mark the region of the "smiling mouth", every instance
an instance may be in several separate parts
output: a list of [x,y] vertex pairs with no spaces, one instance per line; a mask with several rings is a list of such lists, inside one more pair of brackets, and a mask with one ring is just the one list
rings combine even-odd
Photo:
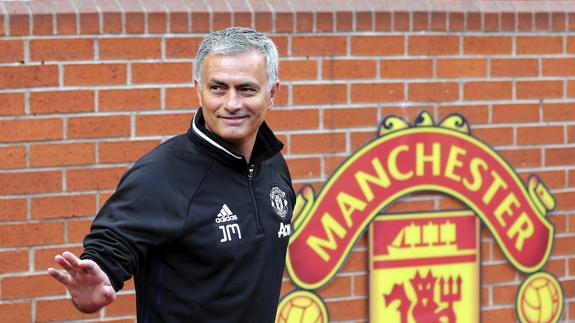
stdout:
[[242,123],[242,122],[248,118],[248,116],[221,116],[218,118],[223,119],[223,120],[226,124],[233,125]]

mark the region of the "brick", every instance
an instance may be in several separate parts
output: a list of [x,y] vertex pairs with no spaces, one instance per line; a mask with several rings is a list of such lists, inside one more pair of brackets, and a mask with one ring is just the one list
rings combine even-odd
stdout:
[[566,14],[562,12],[553,12],[552,15],[551,19],[552,19],[551,25],[551,29],[554,31],[565,31],[566,29]]
[[300,11],[296,12],[296,27],[297,31],[301,33],[308,32],[312,32],[313,30],[313,12],[303,12]]
[[147,88],[143,89],[123,89],[101,90],[99,94],[99,111],[115,111],[138,110],[144,110],[161,109],[161,96],[160,89],[154,89]]
[[[464,209],[467,207],[466,206],[463,202],[456,199],[449,197],[445,197],[447,198],[441,198],[439,201],[439,210],[457,210]],[[488,259],[488,254],[484,253],[483,252],[484,259]],[[420,203],[424,201],[418,201]],[[395,203],[392,207],[396,205]],[[433,207],[430,208],[433,209]]]
[[175,87],[171,88],[166,88],[165,99],[166,109],[196,109],[199,105],[199,101],[197,95],[196,89],[193,87]]
[[62,179],[61,181],[62,173],[59,171],[39,171],[37,172],[22,172],[0,173],[0,182],[4,184],[0,186],[0,194],[6,195],[15,194],[25,194],[40,193],[57,192],[62,189]]
[[64,35],[76,34],[77,32],[76,19],[76,14],[74,13],[62,13],[56,15],[57,23],[57,34]]
[[17,62],[24,61],[24,46],[22,40],[0,40],[0,63],[11,62]]
[[404,48],[405,36],[351,36],[351,54],[357,56],[368,56],[383,55],[387,56],[394,55],[401,55],[405,53]]
[[564,142],[564,126],[541,126],[537,127],[517,127],[517,145],[536,145],[555,144],[559,144]]
[[[28,263],[29,255],[27,250],[17,249],[19,250],[12,250],[0,251],[0,271],[4,274],[11,273],[24,272],[28,271]],[[1,310],[1,304],[0,307]]]
[[[294,14],[290,12],[276,12],[275,14],[275,18],[276,32],[286,32],[290,33],[294,31]],[[257,18],[257,13],[256,16]]]
[[86,194],[84,195],[73,195],[53,196],[32,198],[32,217],[37,219],[56,218],[66,218],[82,216],[94,216],[96,211],[96,196],[91,194]]
[[380,74],[382,79],[393,78],[431,78],[433,75],[433,60],[429,59],[395,59],[391,60],[384,60],[380,61]]
[[24,93],[0,93],[0,115],[20,115],[25,113],[25,102]]
[[32,61],[55,61],[78,60],[90,60],[94,59],[94,46],[92,38],[71,38],[67,39],[61,38],[56,39],[34,39],[30,40],[30,57]]
[[331,80],[336,79],[372,79],[376,77],[377,68],[376,67],[376,61],[372,60],[337,60],[331,59],[329,60],[323,60],[322,69],[323,75],[323,79],[327,79]]
[[575,81],[567,81],[567,94],[566,92],[567,97],[571,98],[575,97]]
[[377,127],[377,112],[376,108],[346,108],[344,109],[324,109],[323,120],[323,126],[328,129],[341,128],[372,127]]
[[436,12],[431,12],[430,29],[430,30],[437,31],[445,31],[447,28],[447,13],[438,11]]
[[317,157],[312,158],[291,158],[287,160],[288,165],[290,170],[290,175],[294,178],[302,179],[307,178],[317,178],[321,177],[321,159]]
[[509,308],[505,308],[487,309],[481,311],[482,321],[487,322],[512,322],[517,320],[515,313],[515,309],[513,307]]
[[373,25],[373,15],[371,11],[365,12],[367,11],[357,11],[355,12],[356,18],[355,22],[356,22],[355,30],[358,31],[372,31],[374,26]]
[[350,149],[353,151],[357,150],[368,142],[376,138],[376,133],[375,129],[371,131],[352,132],[350,138]]
[[0,199],[0,208],[3,212],[0,212],[0,221],[25,220],[27,216],[27,203],[25,199],[17,198],[19,199]]
[[61,254],[65,251],[69,251],[78,256],[83,252],[84,248],[80,245],[73,246],[69,245],[64,246],[66,247],[52,247],[34,248],[34,271],[42,271],[47,270],[49,267],[56,268],[60,266],[55,262],[54,257],[59,254]]
[[328,301],[326,305],[330,316],[330,320],[336,321],[351,320],[355,320],[367,317],[367,300],[362,298],[363,299],[340,300]]
[[497,13],[486,13],[483,15],[484,19],[484,31],[499,31],[500,27],[499,22],[499,14]]
[[127,295],[119,295],[113,303],[106,307],[106,317],[121,316],[126,316],[133,315],[136,311],[136,299],[135,294],[129,294]]
[[104,33],[109,33],[114,34],[122,33],[122,13],[120,12],[103,12],[103,25]]
[[473,126],[481,124],[486,124],[488,121],[488,107],[485,105],[456,105],[454,106],[442,105],[438,107],[438,121],[435,122],[438,123],[446,117],[455,113],[459,113],[466,119],[473,129]]
[[512,77],[535,76],[539,76],[539,64],[538,59],[529,59],[492,59],[491,62],[490,75],[493,77]]
[[567,142],[570,143],[575,143],[575,126],[568,126],[567,129]]
[[261,12],[256,12],[254,16],[255,24],[255,28],[256,30],[260,30],[263,32],[267,32],[271,31],[273,22],[272,21],[272,17],[271,12],[263,12],[259,11]]
[[315,19],[316,25],[316,32],[333,32],[334,18],[333,12],[316,12],[316,21]]
[[53,295],[64,294],[66,290],[65,286],[57,282],[51,277],[45,274],[40,275],[33,275],[17,277],[7,277],[1,280],[2,296],[5,299],[23,298]]
[[417,31],[428,31],[429,29],[430,18],[428,12],[413,12],[412,15],[413,18],[412,23],[412,30]]
[[486,77],[487,63],[485,59],[438,59],[437,62],[437,73],[436,71],[438,77]]
[[134,38],[128,37],[123,37],[121,38],[104,38],[100,39],[99,48],[99,55],[100,59],[133,59],[156,58],[161,58],[161,39],[156,37]]
[[105,168],[77,169],[71,169],[67,171],[67,185],[68,191],[104,190],[110,190],[116,187],[121,177],[127,169],[126,167],[109,167]]
[[465,100],[496,100],[511,99],[513,90],[512,86],[512,82],[508,81],[473,81],[464,83],[463,88],[463,95]]
[[463,12],[450,12],[448,18],[449,16],[449,30],[452,31],[463,31],[465,28],[465,16]]
[[[554,247],[553,251],[554,255],[572,255],[575,251],[575,237],[571,237],[567,236],[569,237],[556,237],[554,241]],[[575,195],[571,193],[571,199]]]
[[35,66],[0,66],[0,88],[27,88],[49,86],[58,86],[58,67],[55,65],[39,65]]
[[312,80],[317,79],[318,62],[315,60],[284,60],[280,61],[280,65],[279,69],[280,73],[280,78],[282,81],[301,80]]
[[327,286],[323,288],[318,291],[318,296],[323,299],[334,297],[342,297],[349,296],[352,292],[352,277],[348,276],[336,276]]
[[575,160],[575,148],[571,147],[566,148],[549,148],[545,149],[545,165],[550,166],[556,166],[560,165],[569,166],[573,165],[573,161]]
[[536,12],[535,15],[535,30],[544,31],[550,30],[549,29],[550,25],[549,21],[550,15],[547,13],[540,12]]
[[449,36],[439,35],[435,36],[429,35],[423,36],[415,35],[408,37],[408,53],[411,55],[439,55],[458,54],[460,50],[459,43],[459,36]]
[[70,320],[82,320],[99,317],[99,312],[88,314],[81,313],[74,307],[69,299],[59,299],[55,300],[38,300],[36,303],[36,318],[37,322],[46,322]]
[[353,278],[353,290],[352,292],[354,296],[367,296],[369,283],[368,282],[368,276],[366,275],[354,275]]
[[166,56],[169,58],[195,58],[199,47],[203,37],[175,37],[173,38],[166,38]]
[[0,311],[2,314],[2,319],[8,322],[32,322],[32,307],[31,303],[27,302],[19,302],[17,303],[8,303],[0,304]]
[[492,110],[492,121],[495,123],[516,123],[535,122],[539,121],[540,106],[537,104],[505,104],[501,105],[493,105]]
[[36,91],[30,92],[30,111],[34,114],[65,113],[82,112],[94,112],[94,91],[80,90],[78,91],[59,91],[37,92]]
[[170,19],[169,20],[170,25],[169,26],[169,32],[172,33],[188,33],[190,28],[189,24],[189,20],[188,13],[184,12],[177,12],[171,11],[169,14]]
[[162,12],[149,12],[147,17],[148,29],[148,33],[155,34],[161,34],[166,32],[167,21],[166,14]]
[[[575,54],[575,36],[571,36],[567,37],[567,43],[566,41],[567,47],[567,53],[573,54],[574,52]],[[574,28],[575,26],[575,16],[574,14],[573,23]]]
[[324,162],[324,170],[325,174],[333,174],[337,169],[346,159],[347,158],[336,156],[323,156]]
[[270,37],[275,44],[277,48],[279,56],[282,57],[287,57],[288,55],[288,37],[286,36],[270,36]]
[[310,129],[317,129],[319,126],[319,111],[316,109],[299,109],[295,110],[273,109],[266,117],[266,121],[270,127],[276,131]]
[[193,82],[193,68],[191,63],[136,63],[132,65],[132,81],[134,84],[145,83],[178,83]]
[[126,33],[131,34],[141,34],[145,32],[145,16],[143,12],[131,12],[129,11],[124,13],[125,21],[125,25]]
[[550,98],[561,98],[563,95],[563,81],[518,81],[516,84],[516,95],[518,99]]
[[351,101],[355,103],[378,102],[382,102],[399,101],[404,100],[404,85],[401,83],[359,83],[351,85]]
[[76,65],[64,65],[64,84],[69,86],[72,85],[110,85],[127,84],[127,68],[125,64],[78,64]]
[[522,13],[518,13],[518,30],[523,31],[532,31],[533,29],[533,15],[532,13],[524,12],[520,12]]
[[49,35],[53,34],[53,14],[45,14],[35,13],[33,16],[32,34],[37,35]]
[[0,120],[0,141],[10,142],[25,141],[37,141],[57,139],[61,139],[63,135],[62,130],[62,119],[58,118],[49,118],[45,119],[28,119],[6,120]]
[[513,282],[516,277],[516,271],[510,263],[506,263],[502,264],[498,264],[494,265],[490,264],[483,264],[481,267],[482,280],[482,284],[490,284],[506,282]]
[[408,12],[393,12],[393,29],[396,31],[409,31],[410,29],[410,13]]
[[99,143],[99,163],[111,163],[134,162],[159,144],[160,144],[160,140],[131,140],[129,141],[123,141],[103,142]]
[[311,134],[291,135],[291,145],[290,150],[291,154],[308,154],[327,153],[344,152],[346,148],[346,142],[345,133],[320,133],[316,134]]
[[384,12],[376,11],[375,14],[375,29],[378,31],[390,31],[391,29],[391,13],[389,12]]
[[553,103],[549,104],[543,104],[543,121],[556,121],[575,120],[575,103]]
[[517,289],[517,285],[498,285],[493,287],[493,304],[496,305],[507,304],[511,304],[514,302],[518,288]]
[[482,14],[478,12],[467,12],[466,23],[466,30],[469,31],[480,31],[482,27]]
[[24,147],[12,146],[6,147],[0,147],[0,169],[5,168],[3,169],[26,168],[26,151]]
[[79,14],[80,18],[79,32],[82,34],[99,34],[100,28],[99,13],[95,12],[82,12],[81,10]]
[[295,36],[291,38],[292,52],[292,56],[330,56],[345,55],[347,52],[347,44],[346,37],[342,36]]
[[563,52],[563,38],[560,36],[518,36],[516,39],[516,53],[520,55],[525,54],[559,54]]
[[11,224],[0,224],[0,246],[6,247],[11,246],[16,246],[20,247],[29,246],[64,243],[64,226],[63,222],[41,222],[39,223]]
[[30,150],[30,167],[59,166],[82,165],[95,163],[95,143],[65,143],[63,144],[47,144],[31,145]]
[[305,85],[293,85],[293,104],[298,105],[325,104],[338,104],[347,102],[347,88],[346,84],[309,84]]
[[409,100],[416,101],[453,101],[459,99],[459,87],[458,83],[454,82],[439,82],[437,83],[427,82],[425,83],[412,83],[408,85],[408,96]]
[[136,116],[136,135],[141,136],[174,135],[184,133],[189,127],[193,115],[188,113],[182,114],[177,114],[145,115]]
[[503,149],[497,150],[503,157],[507,162],[515,168],[530,167],[537,167],[542,165],[541,149],[537,148],[531,148],[527,149]]
[[130,136],[130,116],[92,116],[90,117],[72,117],[68,119],[68,138],[91,138],[114,137],[126,137]]
[[67,241],[73,243],[81,243],[89,232],[92,224],[92,220],[75,220],[71,221],[68,221]]
[[474,129],[473,132],[474,136],[491,146],[513,145],[513,127],[498,127],[496,128],[484,128]]
[[504,12],[502,13],[501,14],[501,30],[504,31],[515,31],[516,29],[516,21],[517,21],[516,17],[516,13],[512,12]]
[[571,58],[549,58],[547,59],[543,59],[542,72],[543,76],[575,76],[575,59]]
[[464,54],[485,54],[489,55],[496,54],[511,54],[513,46],[512,41],[512,37],[504,36],[466,36],[463,40],[463,50]]
[[434,201],[432,200],[411,200],[409,201],[397,201],[395,202],[385,209],[386,214],[397,213],[420,212],[431,210],[435,208]]
[[235,12],[233,13],[234,25],[243,27],[252,28],[253,23],[252,22],[252,17],[251,12]]

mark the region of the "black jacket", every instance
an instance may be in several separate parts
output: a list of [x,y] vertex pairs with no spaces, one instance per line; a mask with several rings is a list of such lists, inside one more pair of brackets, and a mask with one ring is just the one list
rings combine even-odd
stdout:
[[122,289],[124,281],[134,275],[136,289],[138,322],[273,322],[278,302],[295,196],[286,166],[280,151],[283,146],[264,123],[259,129],[250,165],[234,147],[205,128],[201,109],[199,109],[188,132],[166,141],[144,156],[123,176],[116,190],[97,215],[84,242],[85,251],[80,258],[94,260],[108,275],[115,290]]

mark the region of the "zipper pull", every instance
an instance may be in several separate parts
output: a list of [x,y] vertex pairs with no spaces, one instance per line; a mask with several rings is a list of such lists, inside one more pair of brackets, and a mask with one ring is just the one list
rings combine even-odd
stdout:
[[249,165],[248,174],[248,179],[251,180],[252,180],[253,174],[255,169],[255,165],[251,164]]

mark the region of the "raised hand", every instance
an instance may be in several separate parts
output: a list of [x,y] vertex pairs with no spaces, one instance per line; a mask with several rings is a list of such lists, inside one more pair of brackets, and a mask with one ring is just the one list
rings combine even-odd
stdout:
[[48,274],[64,285],[65,285],[69,292],[76,307],[83,313],[92,313],[111,303],[115,300],[116,295],[108,277],[94,261],[88,260],[80,260],[77,256],[70,252],[66,251],[60,255],[55,256],[55,260],[65,271],[65,272],[52,268],[48,269]]

